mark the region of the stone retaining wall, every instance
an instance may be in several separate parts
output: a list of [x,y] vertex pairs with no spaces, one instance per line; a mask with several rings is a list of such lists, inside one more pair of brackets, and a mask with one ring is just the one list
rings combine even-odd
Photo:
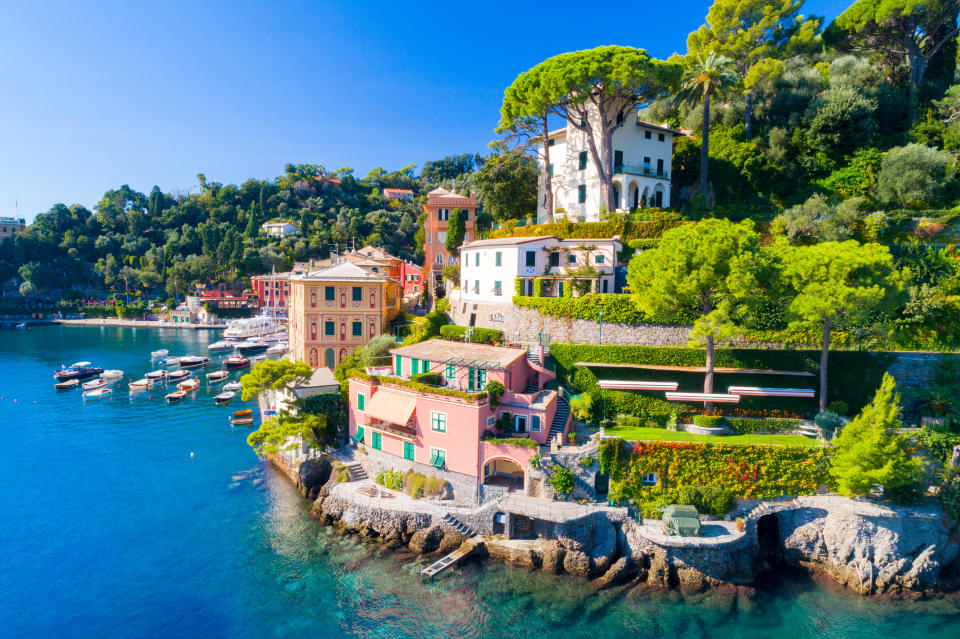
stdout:
[[415,462],[365,446],[366,453],[357,453],[354,458],[357,462],[361,463],[371,479],[375,479],[378,473],[382,471],[395,470],[405,473],[410,469],[428,476],[434,476],[444,479],[450,483],[453,495],[453,501],[459,504],[474,505],[478,503],[478,497],[477,478],[445,470],[441,470],[429,465]]

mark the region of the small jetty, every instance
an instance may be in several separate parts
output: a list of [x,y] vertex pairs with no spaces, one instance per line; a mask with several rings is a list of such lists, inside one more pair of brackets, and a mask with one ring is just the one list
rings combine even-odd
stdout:
[[432,577],[438,574],[447,568],[457,563],[472,553],[481,540],[481,537],[472,537],[466,541],[457,549],[421,571],[420,574],[427,577]]

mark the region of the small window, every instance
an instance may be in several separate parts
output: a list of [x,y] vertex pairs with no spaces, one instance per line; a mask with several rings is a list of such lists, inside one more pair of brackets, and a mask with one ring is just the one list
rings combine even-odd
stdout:
[[364,394],[360,393],[358,393],[357,398],[357,408],[361,411],[365,409],[365,398]]
[[324,335],[331,336],[335,335],[335,322],[331,321],[324,321]]
[[605,294],[609,292],[609,287],[608,285],[609,283],[607,279],[602,280],[602,293],[604,293]]
[[598,264],[603,264],[605,261],[605,257],[603,254],[599,254],[595,256],[595,263]]
[[572,253],[568,255],[568,263],[571,264],[576,264],[577,260],[576,259],[576,255]]
[[357,336],[362,336],[362,321],[353,321],[352,324],[352,335],[356,337]]
[[[470,213],[469,209],[462,209],[463,220],[464,222],[469,221],[469,217]],[[469,236],[467,239],[468,239],[469,242]]]
[[643,162],[645,165],[649,165],[651,162],[651,158],[649,157],[645,157],[643,158]]
[[431,242],[431,232],[427,231],[429,232],[426,232],[426,238],[425,242],[426,244],[430,244]]
[[552,252],[549,256],[549,265],[553,267],[559,266],[560,262],[560,254],[557,252]]
[[656,485],[658,482],[658,478],[657,474],[653,472],[648,472],[641,480],[642,484],[647,485]]
[[480,262],[480,253],[478,250],[475,254],[475,266],[479,266]]
[[554,164],[552,163],[550,163],[549,168],[549,175],[550,177],[554,177]]
[[551,147],[555,145],[555,139],[549,139],[548,142],[548,146],[552,146]]
[[578,185],[578,203],[586,203],[586,185]]
[[372,432],[372,447],[377,450],[382,450],[382,434],[378,432]]
[[428,464],[442,470],[445,466],[445,458],[446,452],[445,450],[431,447],[431,455]]
[[498,250],[495,254],[495,267],[496,265],[498,267],[502,265],[502,253]]
[[587,165],[587,151],[580,151],[578,158],[578,170],[585,170]]
[[362,287],[358,286],[354,286],[352,289],[352,301],[362,301]]
[[530,430],[532,432],[540,432],[541,428],[541,420],[540,416],[536,415],[531,415]]
[[652,139],[652,132],[648,130],[644,132],[644,135],[645,139]]
[[527,250],[525,254],[525,265],[528,267],[535,267],[536,263],[536,251],[531,250]]
[[403,448],[403,455],[406,460],[414,461],[415,449],[415,445],[411,442],[405,441]]
[[454,365],[448,363],[445,374],[447,380],[451,380],[455,379],[455,372],[456,370]]
[[447,414],[443,412],[431,411],[431,430],[438,432],[446,432],[447,428]]
[[487,419],[487,429],[494,428],[496,420],[494,416],[489,416]]
[[394,355],[394,361],[395,375],[399,377],[401,374],[402,369],[401,366],[401,357],[398,355]]
[[502,294],[502,288],[501,281],[497,280],[499,281],[494,281],[494,295],[497,296],[501,296]]

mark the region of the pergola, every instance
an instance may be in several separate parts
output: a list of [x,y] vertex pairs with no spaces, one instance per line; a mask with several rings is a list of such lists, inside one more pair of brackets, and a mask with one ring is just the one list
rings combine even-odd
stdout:
[[661,382],[630,380],[599,380],[598,384],[601,389],[626,390],[643,390],[666,391],[675,391],[678,386],[678,382]]
[[670,401],[712,402],[713,403],[738,403],[741,398],[737,395],[712,393],[676,392],[665,392],[666,399]]
[[812,398],[816,395],[814,389],[778,388],[748,387],[738,386],[728,387],[728,393],[740,396],[765,397],[781,397]]

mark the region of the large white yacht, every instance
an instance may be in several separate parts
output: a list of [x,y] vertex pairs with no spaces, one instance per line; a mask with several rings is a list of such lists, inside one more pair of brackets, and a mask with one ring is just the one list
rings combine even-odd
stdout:
[[272,318],[260,315],[255,317],[230,320],[223,334],[224,339],[230,341],[242,341],[254,337],[273,342],[286,337],[286,325]]

